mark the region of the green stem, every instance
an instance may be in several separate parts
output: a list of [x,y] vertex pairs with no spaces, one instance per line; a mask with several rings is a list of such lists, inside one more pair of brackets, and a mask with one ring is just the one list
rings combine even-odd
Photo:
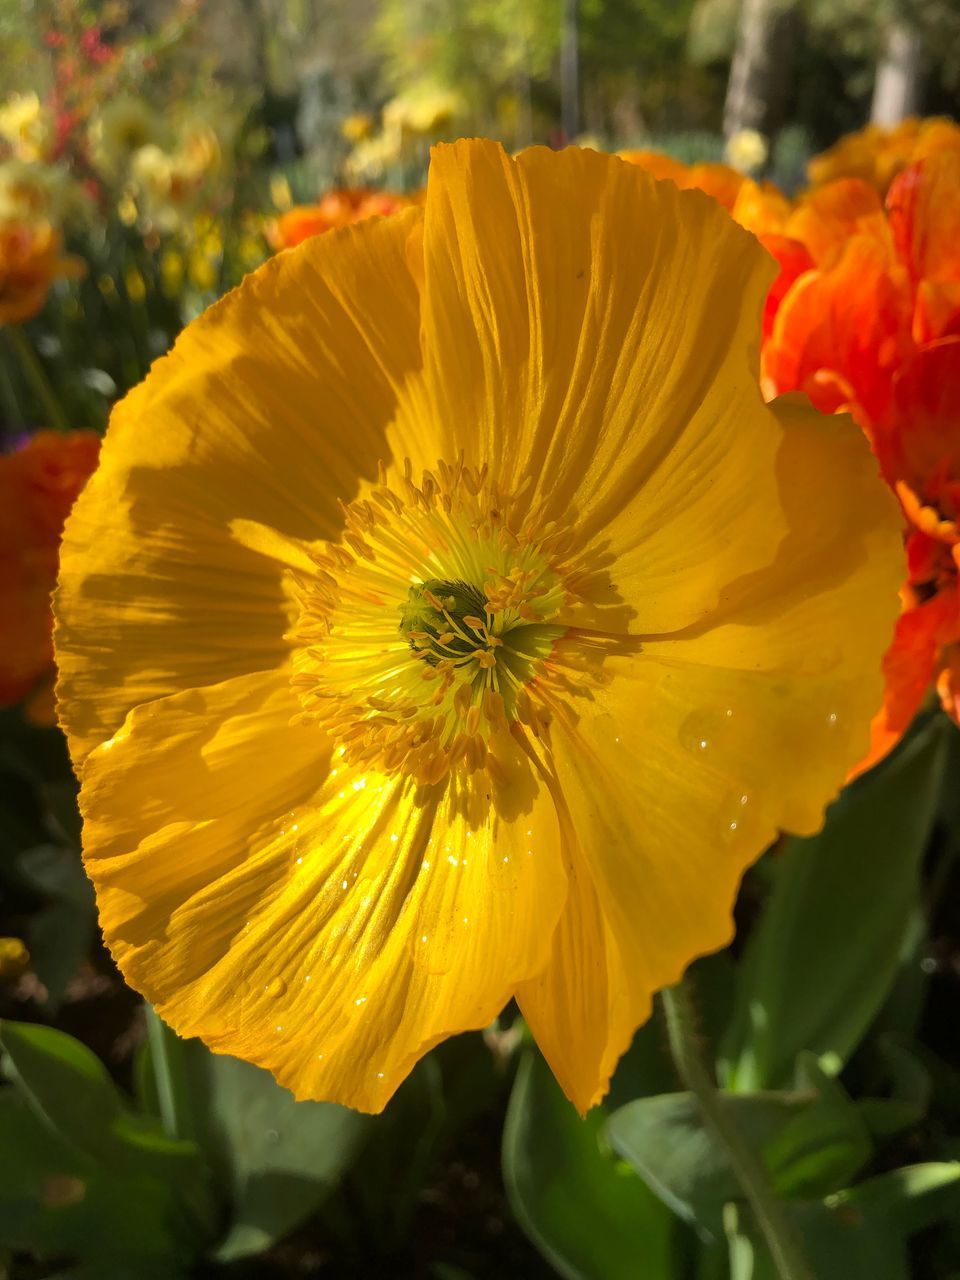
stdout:
[[172,1030],[164,1024],[151,1005],[145,1004],[147,1035],[161,1121],[165,1133],[172,1138],[189,1137],[189,1117],[186,1112],[181,1054],[182,1043]]
[[24,377],[43,409],[47,426],[60,431],[67,431],[69,426],[50,381],[29,339],[18,324],[3,326],[9,342],[14,351]]
[[814,1280],[796,1233],[784,1212],[782,1203],[771,1185],[767,1171],[761,1160],[745,1140],[727,1108],[725,1108],[699,1046],[689,980],[661,992],[671,1052],[682,1083],[696,1098],[706,1127],[725,1154],[762,1231],[781,1280]]

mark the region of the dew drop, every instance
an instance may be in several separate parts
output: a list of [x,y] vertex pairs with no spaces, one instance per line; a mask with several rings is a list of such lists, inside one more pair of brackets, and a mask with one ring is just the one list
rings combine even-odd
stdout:
[[265,985],[264,990],[267,995],[276,998],[282,996],[287,991],[287,983],[282,977],[276,976]]

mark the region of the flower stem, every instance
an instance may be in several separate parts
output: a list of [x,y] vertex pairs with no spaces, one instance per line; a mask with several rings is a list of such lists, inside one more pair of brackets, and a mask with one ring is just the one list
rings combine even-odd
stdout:
[[164,1132],[171,1138],[190,1137],[189,1108],[184,1105],[185,1097],[183,1082],[182,1043],[172,1030],[164,1024],[151,1005],[145,1004],[147,1036],[161,1122]]
[[661,992],[671,1052],[682,1083],[696,1098],[706,1127],[725,1154],[761,1229],[769,1249],[780,1280],[815,1280],[804,1256],[800,1241],[785,1213],[761,1160],[745,1140],[729,1110],[724,1107],[699,1045],[689,982],[686,978],[675,986]]
[[11,324],[4,327],[9,342],[13,349],[24,377],[43,409],[46,420],[45,425],[59,431],[67,431],[69,426],[49,379],[31,343],[19,325]]

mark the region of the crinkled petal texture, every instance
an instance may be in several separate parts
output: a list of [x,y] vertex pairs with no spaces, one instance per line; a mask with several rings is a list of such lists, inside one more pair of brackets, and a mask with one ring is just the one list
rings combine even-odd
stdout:
[[[562,720],[554,737],[553,769],[579,874],[593,892],[570,893],[552,968],[520,992],[521,1005],[562,1085],[582,1109],[595,1100],[656,990],[678,979],[691,955],[723,946],[732,937],[731,907],[743,869],[781,829],[810,834],[821,825],[824,799],[835,794],[852,757],[867,748],[869,721],[881,698],[880,657],[897,613],[896,585],[901,558],[895,505],[877,480],[875,463],[862,434],[848,418],[823,418],[798,397],[784,397],[771,410],[783,432],[776,465],[776,489],[790,529],[770,564],[727,584],[726,600],[704,624],[646,641],[608,661],[606,686],[575,705],[577,721]],[[849,612],[851,588],[866,610],[860,617]]]
[[[67,524],[57,605],[61,714],[81,778],[85,854],[108,943],[127,977],[179,1031],[266,1066],[298,1094],[378,1110],[416,1060],[443,1036],[485,1024],[516,994],[564,1089],[582,1110],[599,1098],[654,993],[699,954],[726,943],[739,876],[780,827],[810,832],[865,744],[901,575],[899,517],[859,432],[846,419],[822,420],[804,403],[763,404],[755,351],[772,260],[711,201],[607,156],[535,150],[511,161],[496,144],[462,143],[435,151],[425,208],[313,239],[275,259],[193,325],[113,418],[99,471]],[[504,509],[552,551],[570,598],[553,618],[552,648],[524,692],[552,713],[500,723],[469,767],[419,787],[388,760],[358,762],[353,742],[298,716],[292,623],[303,581],[332,592],[338,567],[368,547],[354,525],[342,527],[339,499],[401,508],[386,490],[398,474],[464,459],[504,496]]]
[[305,565],[302,541],[337,535],[340,525],[338,501],[353,498],[362,478],[374,476],[401,383],[419,365],[417,292],[405,261],[405,243],[417,215],[409,213],[390,226],[340,232],[323,250],[276,258],[200,318],[113,414],[106,456],[66,529],[57,611],[60,713],[76,760],[122,725],[126,713],[146,701],[281,664],[289,652],[283,638],[291,617],[290,594],[278,569]]

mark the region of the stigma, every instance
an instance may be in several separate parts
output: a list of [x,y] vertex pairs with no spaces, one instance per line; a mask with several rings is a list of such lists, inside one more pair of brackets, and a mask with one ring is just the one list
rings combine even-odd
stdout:
[[576,593],[572,536],[551,522],[539,522],[520,491],[507,495],[491,482],[486,469],[468,469],[461,461],[454,465],[441,462],[415,480],[409,463],[391,480],[381,465],[378,481],[343,508],[344,526],[340,541],[313,549],[314,574],[299,583],[300,615],[294,633],[293,679],[302,710],[298,719],[318,722],[351,764],[409,776],[420,786],[436,785],[453,772],[467,775],[496,767],[491,745],[500,734],[545,736],[554,713],[554,661],[567,630],[563,617]]

